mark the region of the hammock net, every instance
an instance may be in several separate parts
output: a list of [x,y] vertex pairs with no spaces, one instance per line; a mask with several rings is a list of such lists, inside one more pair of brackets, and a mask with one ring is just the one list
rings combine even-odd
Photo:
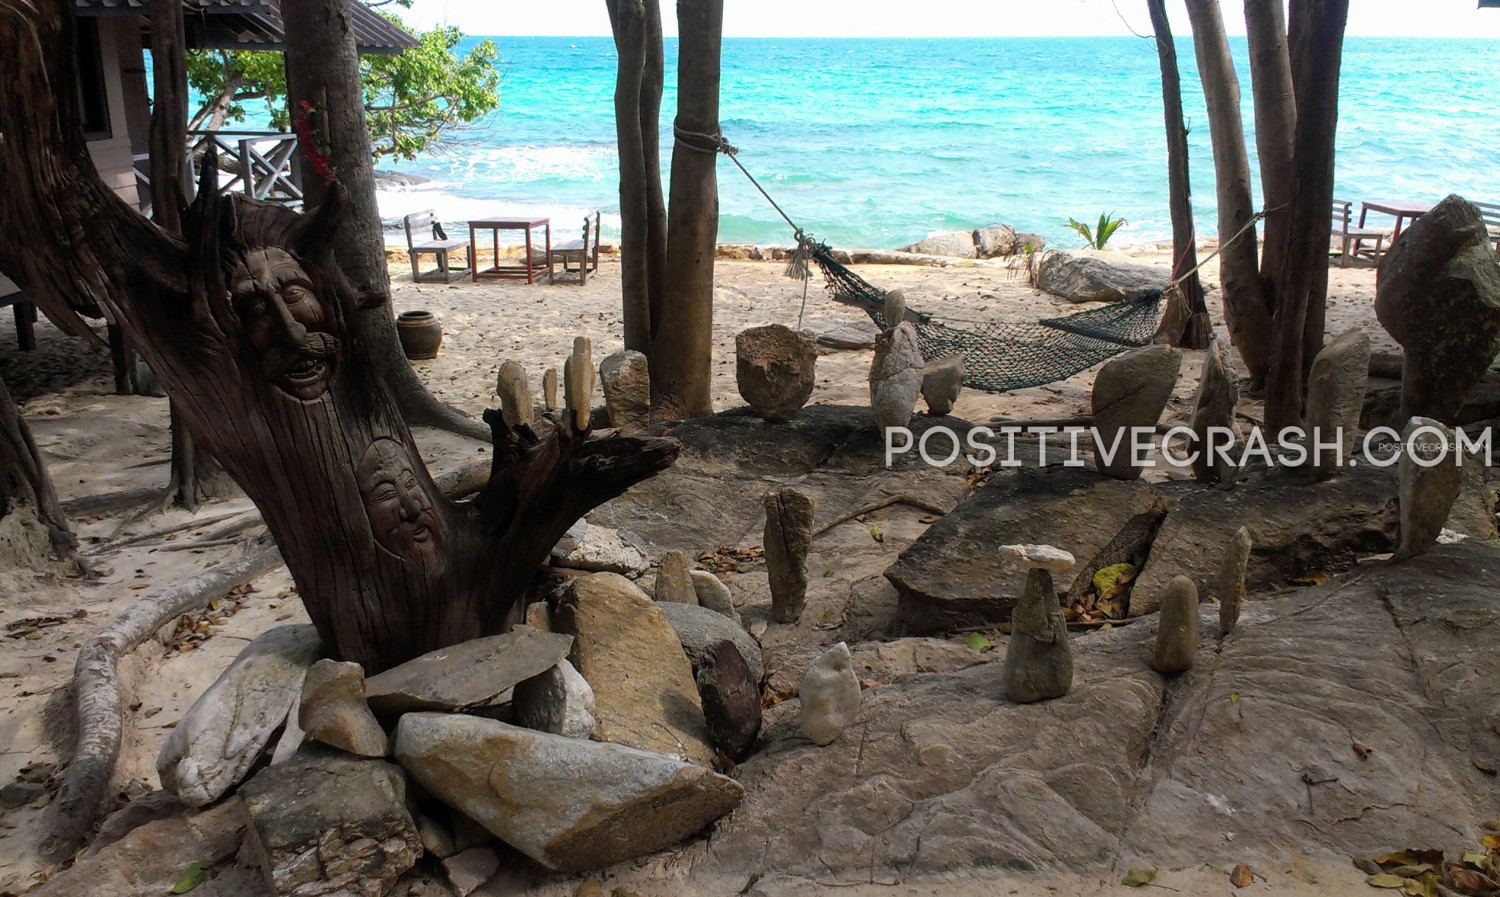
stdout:
[[[1158,324],[1163,291],[1153,290],[1143,295],[1070,315],[1023,323],[995,322],[962,329],[939,322],[930,315],[907,309],[906,318],[916,329],[918,344],[925,359],[932,360],[957,354],[964,357],[964,386],[995,393],[1061,381],[1127,350],[1151,344]],[[822,271],[829,294],[837,301],[863,309],[881,329],[889,327],[883,316],[885,293],[831,258],[828,247],[819,244],[805,248],[806,256]]]

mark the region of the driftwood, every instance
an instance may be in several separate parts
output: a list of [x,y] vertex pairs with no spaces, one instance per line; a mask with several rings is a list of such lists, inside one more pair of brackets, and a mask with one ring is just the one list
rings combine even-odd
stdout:
[[114,619],[80,649],[75,665],[74,697],[77,743],[73,758],[65,770],[57,799],[53,802],[40,847],[43,855],[56,861],[70,855],[89,830],[100,809],[115,768],[121,744],[124,700],[118,676],[118,663],[160,629],[183,614],[208,604],[211,600],[282,565],[277,548],[268,547],[235,561],[225,562],[193,578],[161,590],[139,600]]
[[905,504],[930,514],[941,516],[946,515],[950,510],[903,493],[885,498],[843,514],[815,529],[811,535],[815,538],[844,523],[866,514],[897,504]]

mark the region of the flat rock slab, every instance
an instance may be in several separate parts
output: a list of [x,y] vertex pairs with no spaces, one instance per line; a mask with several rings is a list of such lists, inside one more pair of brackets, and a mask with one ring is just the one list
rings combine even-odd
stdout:
[[1220,651],[1206,639],[1193,670],[1169,681],[1149,669],[1155,619],[1073,638],[1077,670],[1073,692],[1058,700],[1021,706],[1005,700],[997,661],[952,673],[908,676],[866,691],[859,713],[839,743],[816,749],[798,735],[792,709],[768,719],[760,752],[735,771],[749,792],[742,806],[691,853],[693,875],[752,874],[774,862],[775,872],[832,880],[953,873],[980,867],[1114,875],[1131,865],[1277,865],[1296,853],[1347,861],[1405,845],[1457,849],[1477,843],[1482,821],[1500,813],[1500,789],[1475,765],[1500,739],[1483,728],[1500,699],[1500,547],[1473,542],[1439,549],[1405,565],[1373,565],[1319,587],[1251,603]]
[[1124,260],[1116,253],[1081,250],[1058,250],[1044,254],[1038,266],[1037,285],[1040,290],[1072,302],[1110,302],[1138,297],[1150,291],[1165,288],[1172,274],[1167,269]]
[[516,684],[545,672],[567,656],[573,641],[572,636],[521,627],[509,633],[477,639],[428,653],[366,680],[366,691],[370,705],[377,715],[391,717],[407,712],[425,710],[458,711],[495,705],[504,701],[506,693]]
[[672,423],[660,429],[660,434],[678,439],[683,446],[681,463],[699,461],[721,468],[727,467],[758,474],[806,474],[819,467],[854,433],[862,429],[874,429],[870,409],[850,406],[812,405],[805,408],[793,419],[784,423],[767,423],[747,408],[708,417]]

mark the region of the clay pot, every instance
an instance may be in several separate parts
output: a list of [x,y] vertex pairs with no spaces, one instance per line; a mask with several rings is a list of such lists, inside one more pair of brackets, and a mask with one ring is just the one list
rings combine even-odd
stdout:
[[442,338],[442,327],[440,321],[429,311],[407,311],[397,316],[398,335],[406,357],[413,360],[422,360],[436,358]]

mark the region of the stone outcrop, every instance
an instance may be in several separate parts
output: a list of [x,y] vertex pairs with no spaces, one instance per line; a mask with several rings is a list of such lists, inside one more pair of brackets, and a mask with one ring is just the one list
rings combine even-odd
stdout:
[[1045,292],[1071,302],[1111,302],[1139,297],[1152,290],[1165,289],[1171,274],[1165,269],[1121,260],[1116,253],[1082,250],[1055,250],[1042,255],[1037,267],[1037,287]]
[[900,251],[932,256],[972,259],[978,256],[974,231],[938,231],[915,243],[902,247]]

